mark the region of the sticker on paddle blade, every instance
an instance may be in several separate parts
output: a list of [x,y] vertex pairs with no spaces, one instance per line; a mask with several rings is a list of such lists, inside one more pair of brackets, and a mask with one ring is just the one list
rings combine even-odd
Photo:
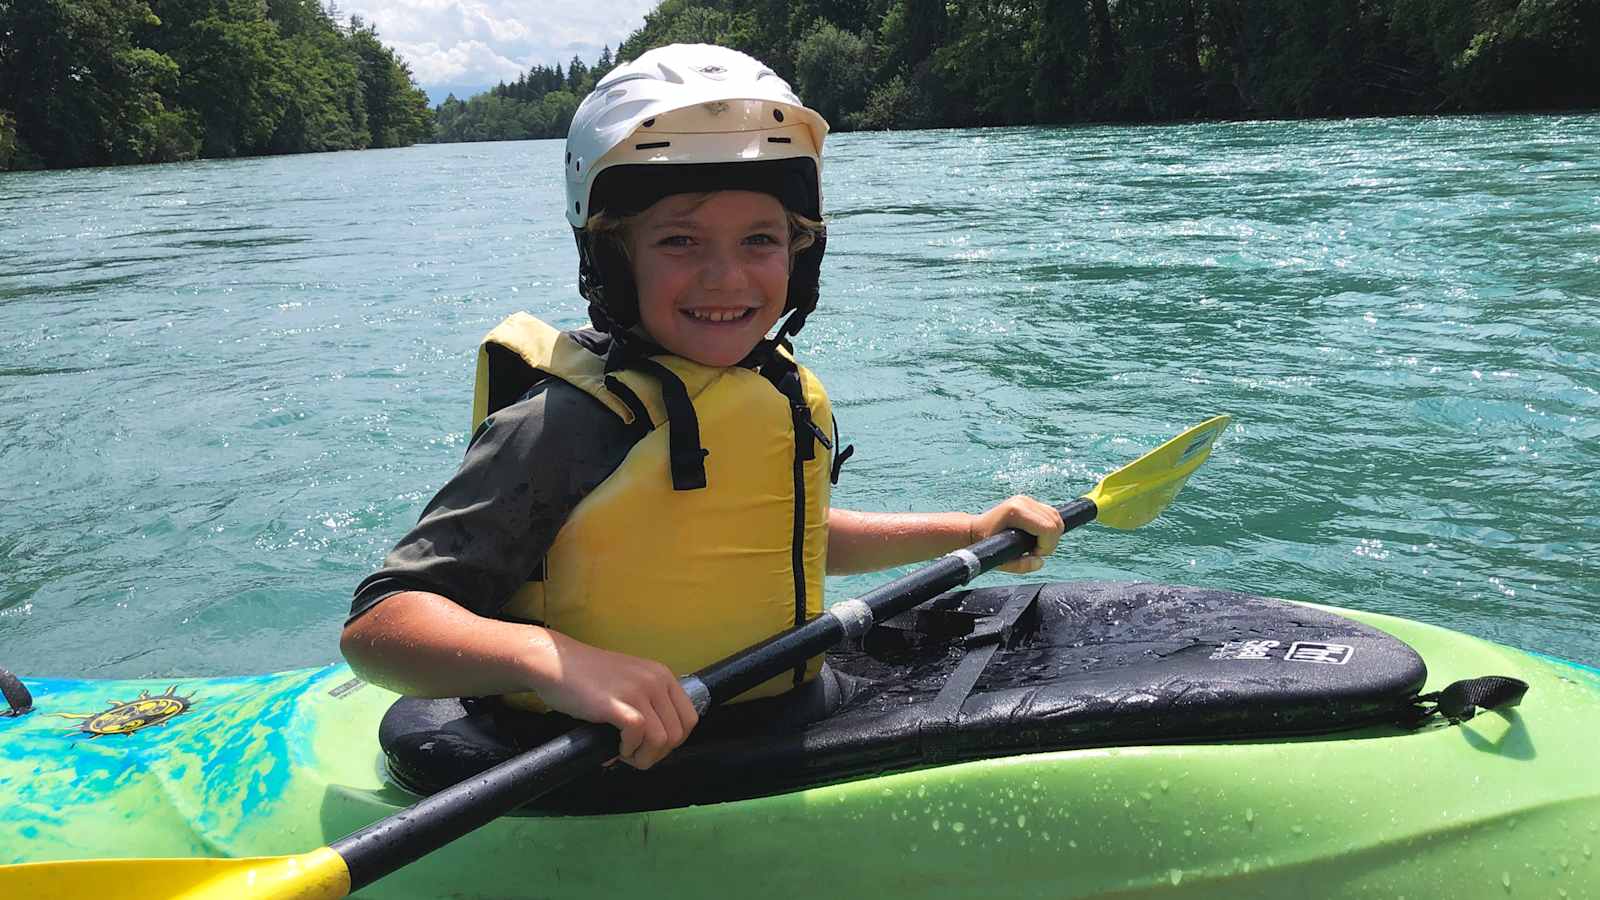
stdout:
[[93,714],[56,714],[64,718],[83,720],[76,730],[95,738],[106,735],[130,735],[145,728],[164,724],[191,708],[193,697],[177,695],[175,684],[162,694],[151,696],[148,691],[142,691],[137,699],[126,701],[109,701],[109,709]]

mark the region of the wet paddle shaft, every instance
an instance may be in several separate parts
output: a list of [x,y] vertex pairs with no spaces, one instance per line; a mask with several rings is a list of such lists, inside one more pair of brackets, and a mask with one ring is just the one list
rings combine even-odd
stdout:
[[[198,859],[66,861],[0,867],[0,895],[23,897],[87,897],[113,883],[126,900],[163,898],[335,900],[369,884],[611,759],[616,753],[618,734],[610,725],[583,726],[436,794],[316,851],[294,856],[232,860]],[[1010,528],[948,555],[859,597],[836,603],[818,617],[681,679],[684,687],[700,712],[741,693],[848,638],[860,637],[876,622],[908,610],[1026,552],[1035,543],[1032,535]],[[1058,508],[1067,530],[1093,521],[1128,530],[1150,522],[1170,503],[1231,420],[1220,415],[1190,429],[1101,480],[1091,492]]]

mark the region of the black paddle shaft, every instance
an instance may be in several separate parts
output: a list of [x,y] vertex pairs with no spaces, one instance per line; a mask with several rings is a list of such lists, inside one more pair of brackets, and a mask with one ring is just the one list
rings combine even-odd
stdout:
[[[346,861],[353,892],[597,767],[616,755],[620,736],[615,727],[593,723],[574,730],[422,800],[408,808],[376,822],[329,845]],[[847,637],[857,637],[876,622],[897,615],[949,590],[965,585],[978,575],[1024,554],[1036,542],[1033,536],[1016,529],[1007,529],[855,598],[835,605],[817,617],[701,670],[683,680],[701,711],[730,699],[823,652]],[[1094,519],[1098,512],[1093,502],[1081,497],[1057,508],[1068,531]]]

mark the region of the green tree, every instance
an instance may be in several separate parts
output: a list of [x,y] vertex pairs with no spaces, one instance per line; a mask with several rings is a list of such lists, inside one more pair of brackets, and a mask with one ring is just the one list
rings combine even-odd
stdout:
[[565,137],[580,101],[579,97],[566,91],[555,91],[545,95],[541,100],[539,106],[541,132],[534,137]]
[[952,102],[946,113],[950,125],[989,125],[1018,124],[1030,121],[1032,112],[1030,95],[1033,67],[1025,54],[1035,18],[1034,4],[1015,0],[968,0],[962,4],[949,41],[935,52],[933,62],[942,82],[950,91]]
[[268,0],[267,13],[269,20],[276,24],[288,54],[283,78],[289,89],[285,112],[269,142],[271,152],[300,152],[366,148],[370,143],[364,89],[359,77],[360,58],[330,14],[319,8],[313,0]]
[[184,116],[170,112],[161,93],[175,82],[176,69],[171,58],[133,43],[134,30],[158,22],[147,3],[127,0],[30,0],[25,4],[0,0],[0,85],[6,86],[0,104],[8,105],[14,120],[12,159],[37,159],[47,165],[73,166],[152,161],[167,153],[184,155]]
[[1118,8],[1118,32],[1121,50],[1121,65],[1108,102],[1109,107],[1131,117],[1161,119],[1190,117],[1202,110],[1205,98],[1204,81],[1199,58],[1199,24],[1197,4],[1201,0],[1122,0]]
[[150,45],[166,51],[177,63],[183,75],[177,92],[181,105],[195,112],[202,126],[202,153],[210,158],[267,153],[272,138],[288,110],[293,91],[287,64],[288,48],[279,36],[276,24],[268,21],[266,0],[157,0],[157,8],[166,27],[157,29],[150,35]]
[[20,156],[24,149],[18,140],[15,128],[15,120],[11,113],[4,109],[0,109],[0,171],[11,168],[14,160]]
[[847,114],[858,112],[865,105],[872,68],[870,47],[866,41],[820,18],[796,47],[795,87],[800,96],[830,122],[844,122]]
[[927,94],[905,75],[897,73],[885,82],[872,90],[862,110],[846,118],[844,124],[851,128],[866,130],[880,130],[927,127],[937,123]]
[[627,60],[634,59],[650,49],[675,43],[710,43],[737,47],[748,46],[737,40],[739,36],[756,31],[752,23],[739,21],[727,11],[688,0],[664,0],[654,10],[646,14],[643,26],[627,38],[619,48],[618,57]]
[[502,134],[517,120],[530,136],[559,136],[566,128],[566,101],[545,100],[556,92],[577,96],[613,64],[670,42],[714,42],[741,49],[767,62],[839,129],[1268,115],[1279,116],[1600,105],[1600,0],[1039,0],[662,0],[611,57],[608,46],[583,80],[581,62],[534,69],[493,93],[521,106],[480,108],[476,98],[439,110],[439,139],[468,134]]
[[1084,0],[1041,0],[1034,33],[1030,41],[1028,55],[1034,62],[1033,74],[1028,88],[1034,121],[1048,123],[1071,121],[1088,115],[1091,110],[1088,94],[1089,31],[1087,6]]
[[376,28],[357,17],[351,17],[349,38],[358,60],[358,76],[364,92],[367,121],[372,147],[393,147],[410,145],[428,136],[432,130],[431,113],[427,107],[425,94],[415,86],[409,67],[378,39]]
[[1437,87],[1438,106],[1466,110],[1593,107],[1600,105],[1600,0],[1490,0],[1469,4],[1438,4],[1417,0],[1396,0],[1389,31],[1405,46],[1418,69],[1428,73],[1422,83]]
[[596,83],[600,80],[615,67],[616,63],[613,57],[609,44],[604,46],[602,51],[592,71]]
[[566,88],[569,92],[579,96],[587,94],[594,84],[590,74],[589,69],[578,56],[574,55],[568,65],[565,83]]

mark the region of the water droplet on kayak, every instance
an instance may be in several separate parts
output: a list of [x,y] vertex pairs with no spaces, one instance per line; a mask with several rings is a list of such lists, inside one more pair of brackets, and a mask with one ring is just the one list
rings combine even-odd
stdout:
[[1255,816],[1253,808],[1247,808],[1245,812],[1245,820],[1248,826],[1250,826],[1253,830],[1253,825]]
[[1291,832],[1296,835],[1302,835],[1304,832],[1303,826],[1296,824],[1291,826]]
[[1170,781],[1166,779],[1162,779],[1159,783],[1160,788],[1163,793],[1170,791]]
[[1176,886],[1180,884],[1182,880],[1183,874],[1181,869],[1173,868],[1169,873],[1169,879],[1172,885]]
[[959,833],[964,831],[965,827],[964,823],[959,821],[951,823],[951,827],[954,832]]
[[1025,827],[1026,819],[1026,815],[1017,815],[1017,825],[1019,829]]
[[1504,888],[1509,892],[1511,885],[1511,880],[1509,872],[1502,872],[1501,877],[1501,882]]

